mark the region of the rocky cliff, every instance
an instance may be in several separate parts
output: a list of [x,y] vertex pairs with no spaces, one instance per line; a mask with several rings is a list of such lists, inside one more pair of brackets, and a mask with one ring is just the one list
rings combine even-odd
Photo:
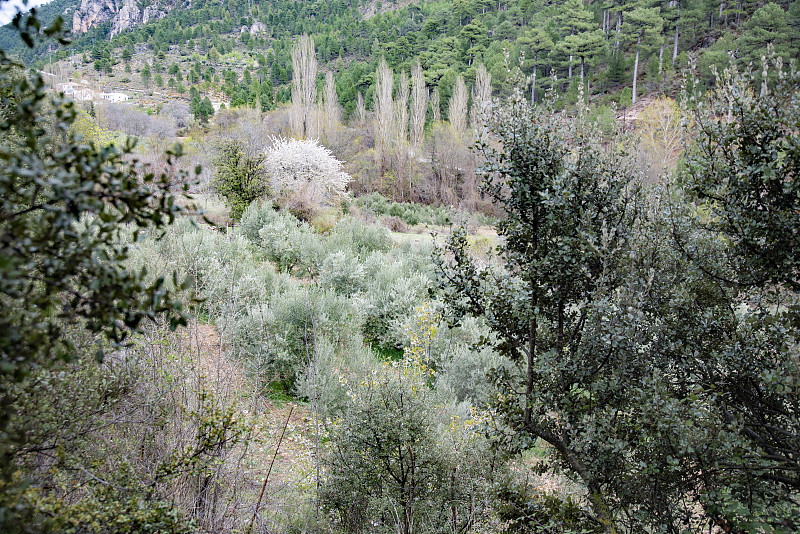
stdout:
[[73,15],[73,33],[82,33],[106,21],[111,21],[111,35],[113,36],[133,27],[165,16],[167,12],[175,7],[178,0],[157,0],[145,6],[141,6],[141,0],[81,0],[80,6]]

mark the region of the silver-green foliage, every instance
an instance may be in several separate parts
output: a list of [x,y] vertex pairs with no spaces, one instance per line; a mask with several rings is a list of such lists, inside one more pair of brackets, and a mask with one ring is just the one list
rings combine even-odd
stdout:
[[350,295],[364,289],[366,285],[365,272],[363,264],[355,257],[343,251],[336,251],[327,255],[323,261],[320,269],[319,278],[319,284],[323,287],[329,288],[339,293],[346,295]]
[[359,333],[361,325],[360,316],[346,297],[330,292],[308,288],[298,284],[291,284],[285,291],[272,295],[269,301],[247,307],[244,313],[234,318],[231,326],[229,352],[252,365],[254,370],[266,380],[279,382],[288,388],[292,387],[299,373],[313,358],[317,340],[324,336],[333,344],[344,344]]
[[356,304],[365,316],[365,337],[387,345],[402,346],[405,335],[403,331],[403,327],[406,317],[410,316],[415,306],[427,299],[431,281],[426,273],[415,271],[405,255],[399,254],[384,254],[376,252],[366,258],[364,265],[367,281],[365,290],[356,297]]

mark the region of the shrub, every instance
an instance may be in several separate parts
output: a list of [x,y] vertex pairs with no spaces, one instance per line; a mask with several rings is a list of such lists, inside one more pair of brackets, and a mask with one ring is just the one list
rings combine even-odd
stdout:
[[393,232],[403,233],[407,231],[407,228],[404,222],[400,217],[392,216],[385,216],[380,218],[380,223],[387,228]]
[[323,463],[327,474],[321,493],[321,502],[345,531],[398,532],[410,534],[416,525],[424,525],[430,532],[453,532],[466,531],[484,516],[487,490],[492,480],[491,455],[466,407],[441,402],[427,384],[430,374],[425,366],[411,359],[387,363],[352,381],[342,378],[348,397],[339,416],[329,424]]
[[364,317],[364,335],[368,340],[391,346],[402,347],[405,341],[404,322],[413,309],[427,298],[430,280],[425,273],[415,272],[408,263],[385,254],[372,253],[364,263],[367,286],[356,302]]
[[364,275],[364,268],[357,258],[349,255],[341,250],[328,255],[322,263],[319,276],[319,284],[323,287],[331,289],[338,293],[345,295],[350,295],[363,289],[365,284]]
[[242,215],[239,230],[252,244],[257,245],[260,243],[259,230],[276,219],[276,210],[271,202],[252,202],[244,211]]
[[337,417],[349,402],[346,383],[360,381],[362,377],[370,373],[375,364],[375,355],[363,342],[360,336],[352,336],[343,343],[334,344],[323,334],[316,338],[314,346],[315,351],[310,354],[310,359],[303,371],[299,373],[295,387],[297,394],[308,399],[319,407],[320,413],[324,416]]
[[279,270],[298,275],[315,275],[318,271],[324,252],[321,239],[307,223],[298,221],[294,216],[285,212],[280,212],[275,215],[272,220],[261,228],[258,233],[260,240],[260,247],[267,259],[274,262]]
[[325,244],[331,248],[340,250],[347,249],[360,258],[365,259],[371,252],[387,252],[392,246],[391,234],[382,226],[365,224],[351,217],[347,217],[340,220],[333,229]]
[[302,373],[312,356],[316,346],[316,340],[323,336],[335,345],[346,344],[354,337],[360,340],[361,316],[347,298],[331,292],[310,289],[299,285],[290,285],[282,292],[273,295],[268,303],[257,304],[250,307],[240,316],[233,319],[231,326],[231,341],[229,349],[234,356],[244,361],[267,382],[276,382],[289,392],[293,388],[298,374]]

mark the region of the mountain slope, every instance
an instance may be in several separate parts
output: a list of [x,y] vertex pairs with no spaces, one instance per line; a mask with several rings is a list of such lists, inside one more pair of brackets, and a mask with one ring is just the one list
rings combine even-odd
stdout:
[[[713,83],[713,68],[725,68],[731,50],[742,66],[760,59],[770,45],[787,60],[798,57],[800,37],[800,0],[782,4],[753,2],[730,6],[710,0],[594,0],[566,0],[554,3],[544,0],[436,0],[417,3],[352,0],[319,0],[315,2],[232,0],[199,0],[173,5],[182,0],[162,0],[140,5],[134,0],[82,0],[81,7],[74,15],[72,25],[83,31],[70,47],[57,53],[60,58],[82,54],[84,63],[103,73],[113,74],[133,52],[143,53],[149,68],[185,96],[192,86],[202,93],[222,93],[232,105],[254,105],[258,99],[265,110],[289,97],[288,85],[292,75],[290,53],[295,37],[307,32],[314,38],[321,67],[335,72],[337,93],[346,117],[355,111],[358,92],[371,107],[377,60],[383,55],[394,72],[409,71],[418,59],[422,64],[427,84],[438,89],[444,109],[459,75],[471,84],[478,63],[484,63],[491,74],[495,95],[509,91],[508,66],[518,67],[536,86],[529,89],[532,98],[538,99],[554,87],[565,103],[575,100],[580,84],[595,102],[628,106],[644,93],[674,93],[679,87],[677,74],[688,65],[688,55],[696,56],[702,82]],[[49,58],[40,47],[36,52],[20,54],[25,62]],[[165,71],[169,64],[177,64],[182,77]],[[552,72],[560,79],[553,87]]]

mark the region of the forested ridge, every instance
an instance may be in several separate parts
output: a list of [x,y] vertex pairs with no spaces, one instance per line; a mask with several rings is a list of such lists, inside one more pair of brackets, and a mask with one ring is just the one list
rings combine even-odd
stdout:
[[[797,58],[800,33],[800,3],[702,1],[622,2],[464,1],[429,1],[397,6],[391,3],[303,2],[218,2],[199,0],[173,10],[164,17],[109,39],[109,22],[73,38],[74,44],[57,52],[57,58],[88,52],[90,61],[117,63],[136,45],[146,45],[156,62],[158,53],[175,46],[182,56],[194,58],[191,83],[210,81],[205,90],[220,89],[235,105],[252,104],[264,83],[268,83],[271,97],[261,99],[266,110],[275,98],[286,102],[290,93],[281,90],[292,77],[290,51],[294,38],[305,33],[313,37],[322,68],[335,72],[337,94],[348,118],[355,109],[357,91],[363,94],[368,107],[372,104],[375,66],[382,56],[394,71],[409,70],[419,58],[429,86],[438,87],[443,102],[448,102],[456,76],[462,74],[468,82],[474,79],[477,64],[483,62],[492,75],[494,92],[508,94],[505,63],[520,64],[524,74],[536,78],[539,97],[550,87],[552,71],[560,78],[559,90],[569,88],[574,102],[577,78],[585,80],[590,97],[629,105],[635,80],[637,93],[676,93],[675,74],[688,66],[688,55],[694,55],[704,84],[713,84],[712,67],[725,68],[731,51],[741,66],[752,64],[757,69],[769,43],[784,59]],[[241,53],[241,67],[221,72],[218,57],[235,51]],[[17,45],[14,49],[39,66],[54,58],[42,49],[30,52]],[[46,17],[65,13],[63,1],[57,6],[44,6]],[[67,25],[71,25],[71,12],[66,9]],[[13,33],[5,31],[7,45]]]

